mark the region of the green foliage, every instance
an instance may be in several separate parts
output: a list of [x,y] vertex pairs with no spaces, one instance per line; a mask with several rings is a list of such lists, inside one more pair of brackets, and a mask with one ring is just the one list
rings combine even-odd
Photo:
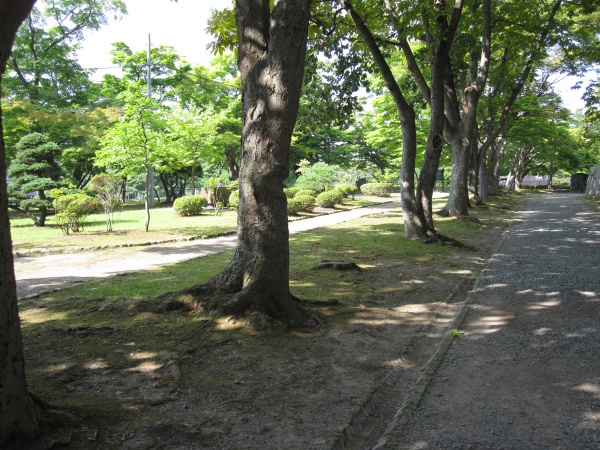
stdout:
[[315,197],[308,195],[298,195],[298,194],[292,198],[288,199],[287,206],[288,215],[296,215],[300,212],[310,212],[314,209],[315,203]]
[[284,188],[284,193],[288,199],[294,198],[297,193],[300,189],[296,187],[293,187],[289,188]]
[[319,194],[316,199],[316,203],[320,206],[326,208],[333,208],[342,201],[342,196],[340,192],[334,189],[334,190],[325,191]]
[[86,217],[96,212],[100,207],[98,200],[83,193],[70,194],[62,195],[54,199],[53,204],[55,211],[55,220],[65,235],[71,231],[76,232],[83,231],[83,222]]
[[317,193],[313,190],[307,189],[300,189],[295,193],[294,197],[301,196],[307,196],[316,197]]
[[380,197],[389,197],[392,191],[392,183],[365,183],[360,188],[361,192],[366,195]]
[[343,198],[347,198],[347,197],[355,194],[358,192],[358,188],[354,185],[350,184],[338,184],[337,186],[336,184],[336,189],[341,193]]
[[[14,203],[18,203],[20,207],[28,211],[35,209],[40,211],[39,216],[31,216],[36,225],[43,226],[45,222],[46,210],[52,206],[51,202],[46,196],[45,192],[60,186],[63,174],[62,169],[57,161],[61,153],[60,148],[45,135],[40,133],[32,133],[21,138],[16,147],[16,155],[8,171],[8,176],[11,181],[8,187],[9,200]],[[34,197],[27,195],[33,192],[38,194]]]
[[120,179],[115,175],[103,173],[95,176],[90,180],[90,186],[96,193],[97,197],[105,212],[106,218],[106,231],[112,231],[114,222],[113,217],[114,210],[121,205],[121,196],[119,195],[120,183]]
[[303,160],[298,171],[300,174],[296,182],[295,187],[304,190],[309,189],[318,192],[322,192],[333,187],[341,170],[339,167],[326,164],[322,162],[318,162],[313,165],[311,165],[309,161]]
[[208,206],[208,202],[205,197],[201,196],[184,196],[176,199],[173,204],[173,209],[175,213],[181,216],[191,216],[200,215],[204,207]]
[[229,206],[233,208],[237,208],[239,205],[239,189],[238,191],[237,189],[232,191],[230,195],[228,200]]
[[236,181],[230,181],[229,186],[228,184],[228,189],[232,191],[237,190],[239,190],[239,180],[234,180]]
[[311,212],[314,208],[316,201],[314,196],[310,195],[305,195],[297,194],[294,198],[293,200],[299,202],[301,206],[300,207],[300,211],[307,212]]
[[289,198],[287,201],[287,211],[288,215],[297,215],[301,210],[302,206],[302,202],[294,197],[295,198]]

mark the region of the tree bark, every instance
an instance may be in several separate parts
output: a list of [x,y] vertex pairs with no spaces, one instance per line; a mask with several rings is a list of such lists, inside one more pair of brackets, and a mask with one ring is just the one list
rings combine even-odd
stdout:
[[239,39],[238,64],[242,76],[243,110],[242,149],[239,181],[240,197],[238,212],[238,246],[233,259],[225,270],[209,283],[222,291],[236,294],[216,304],[216,309],[225,314],[243,315],[249,312],[257,311],[292,325],[303,322],[303,311],[289,290],[289,239],[286,196],[283,191],[283,181],[288,177],[291,136],[297,116],[305,63],[307,35],[311,0],[279,0],[270,12],[270,0],[236,0],[236,18]]
[[401,195],[402,210],[405,229],[405,237],[411,239],[427,239],[426,224],[422,215],[419,211],[415,191],[415,172],[417,148],[416,141],[416,119],[414,109],[406,100],[392,72],[373,35],[362,18],[354,8],[350,0],[340,0],[341,4],[351,17],[356,27],[369,49],[383,77],[387,87],[394,101],[401,120],[403,148],[401,171],[401,180],[402,184]]
[[478,102],[483,92],[489,71],[491,51],[491,7],[490,0],[483,0],[481,4],[482,8],[482,44],[478,69],[471,83],[464,91],[460,105],[457,96],[451,68],[446,71],[448,75],[446,84],[447,96],[448,125],[447,129],[452,148],[452,174],[448,200],[444,210],[445,215],[458,216],[468,215],[469,198],[468,187],[468,180],[471,143],[475,135],[476,118]]
[[[7,199],[6,168],[6,151],[2,128],[2,115],[0,106],[0,270],[0,447],[14,436],[30,436],[36,433],[39,428],[36,412],[36,407],[27,389],[25,375],[23,347],[17,301],[16,285],[13,262],[13,255]],[[0,94],[1,92],[1,78],[4,74],[15,36],[19,27],[33,7],[35,0],[0,0]]]

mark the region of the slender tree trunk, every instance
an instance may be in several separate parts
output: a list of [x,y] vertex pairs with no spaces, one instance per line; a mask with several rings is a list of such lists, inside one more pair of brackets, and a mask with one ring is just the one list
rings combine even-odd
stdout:
[[417,148],[416,143],[416,123],[414,109],[406,100],[392,72],[373,35],[362,18],[354,8],[350,0],[340,0],[340,3],[349,14],[355,24],[358,31],[367,45],[381,73],[393,99],[400,116],[403,142],[403,150],[401,172],[402,188],[401,192],[402,210],[405,228],[405,236],[410,239],[423,239],[427,238],[426,226],[418,209],[414,184]]
[[221,290],[236,294],[219,304],[217,309],[226,314],[240,315],[253,311],[264,313],[273,318],[296,325],[304,320],[301,309],[289,290],[289,239],[286,196],[283,191],[283,182],[288,176],[291,137],[296,120],[304,71],[307,35],[311,0],[279,0],[270,12],[270,0],[236,0],[236,20],[238,27],[239,44],[238,63],[242,78],[243,112],[242,147],[240,174],[240,202],[238,210],[238,246],[232,261],[226,269],[211,282]]
[[[453,162],[449,197],[443,213],[454,216],[461,216],[468,215],[469,198],[468,185],[469,166],[471,147],[471,142],[475,135],[477,107],[486,82],[489,71],[491,50],[491,7],[490,0],[483,0],[481,4],[482,12],[482,44],[478,67],[474,78],[469,86],[464,90],[460,106],[456,92],[453,78],[449,76],[446,83],[449,126],[447,127],[449,139],[451,143]],[[452,69],[448,68],[447,74],[451,75]]]
[[144,197],[145,213],[145,231],[147,232],[149,231],[150,217],[150,196],[155,194],[150,192],[150,167],[146,165],[145,195]]
[[[23,347],[17,301],[16,285],[13,262],[13,253],[8,212],[6,174],[6,151],[2,128],[2,113],[0,105],[0,271],[0,445],[3,449],[5,444],[12,436],[30,436],[36,433],[39,427],[35,405],[27,389],[25,375]],[[0,0],[0,95],[1,93],[1,78],[4,73],[15,35],[20,25],[32,9],[35,0]]]

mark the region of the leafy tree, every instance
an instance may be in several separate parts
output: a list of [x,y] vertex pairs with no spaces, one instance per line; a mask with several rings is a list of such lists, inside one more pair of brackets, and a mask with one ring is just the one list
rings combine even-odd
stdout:
[[[38,408],[27,388],[25,373],[23,346],[18,307],[16,285],[13,261],[13,253],[8,210],[8,198],[6,178],[6,151],[3,134],[2,120],[3,114],[0,105],[0,258],[2,262],[0,266],[0,387],[0,446],[4,446],[14,436],[32,436],[39,431]],[[8,58],[12,48],[14,38],[20,25],[33,8],[34,0],[0,0],[0,92]]]
[[104,210],[106,217],[106,231],[108,232],[113,231],[114,217],[114,211],[122,204],[119,192],[121,185],[121,180],[116,175],[105,173],[94,176],[90,181],[90,188],[95,192],[98,199]]
[[[36,226],[44,226],[48,212],[52,205],[51,200],[47,198],[46,192],[60,185],[64,173],[57,161],[61,152],[60,148],[45,135],[38,133],[33,133],[21,138],[16,147],[17,152],[15,158],[8,171],[8,175],[11,180],[8,191],[11,201],[18,202],[19,208],[23,209],[34,222]],[[30,198],[27,194],[35,192],[37,196]]]
[[155,194],[150,192],[150,185],[151,167],[157,167],[163,162],[165,143],[162,117],[158,111],[160,106],[155,100],[143,95],[139,86],[131,85],[129,90],[121,94],[124,101],[121,121],[106,135],[103,148],[97,152],[96,163],[111,167],[123,176],[146,172],[145,191],[145,208],[146,214],[145,231],[149,231],[150,215],[150,205],[149,196]]
[[76,52],[86,30],[98,30],[102,25],[107,23],[107,15],[113,14],[117,17],[126,13],[125,3],[121,0],[62,0],[50,1],[43,1],[40,8],[34,8],[16,37],[13,51],[8,63],[9,69],[6,79],[5,94],[21,99],[27,99],[37,104],[48,106],[59,107],[88,104],[92,84],[88,77],[90,72],[83,70],[77,61]]

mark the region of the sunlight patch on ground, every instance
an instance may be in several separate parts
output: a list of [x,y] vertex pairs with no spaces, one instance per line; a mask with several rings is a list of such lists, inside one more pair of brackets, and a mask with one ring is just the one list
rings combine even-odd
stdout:
[[83,364],[83,368],[88,370],[92,370],[107,369],[110,365],[105,361],[101,359],[96,359],[87,361]]
[[139,352],[135,353],[130,353],[128,356],[129,359],[134,360],[143,360],[148,359],[155,358],[159,355],[155,352]]
[[[561,305],[561,301],[555,300],[557,301],[547,301],[537,302],[534,304],[530,305],[527,309],[531,311],[536,311],[545,310],[549,308],[556,307]],[[554,293],[551,295],[558,295],[558,293]]]
[[581,291],[577,290],[574,292],[576,292],[583,296],[590,298],[594,298],[600,296],[600,293],[591,291]]
[[34,308],[21,312],[21,322],[27,324],[37,324],[46,322],[51,320],[58,321],[67,320],[67,313],[61,312],[52,312],[47,309],[49,308]]
[[55,374],[66,371],[67,370],[74,366],[73,365],[69,363],[60,363],[62,364],[57,364],[51,365],[47,367],[47,371],[51,373]]
[[161,368],[162,368],[162,364],[152,361],[146,361],[134,367],[127,369],[127,371],[134,372],[153,372]]
[[582,392],[593,394],[598,397],[600,397],[600,386],[596,384],[589,383],[585,383],[576,387],[575,389]]

